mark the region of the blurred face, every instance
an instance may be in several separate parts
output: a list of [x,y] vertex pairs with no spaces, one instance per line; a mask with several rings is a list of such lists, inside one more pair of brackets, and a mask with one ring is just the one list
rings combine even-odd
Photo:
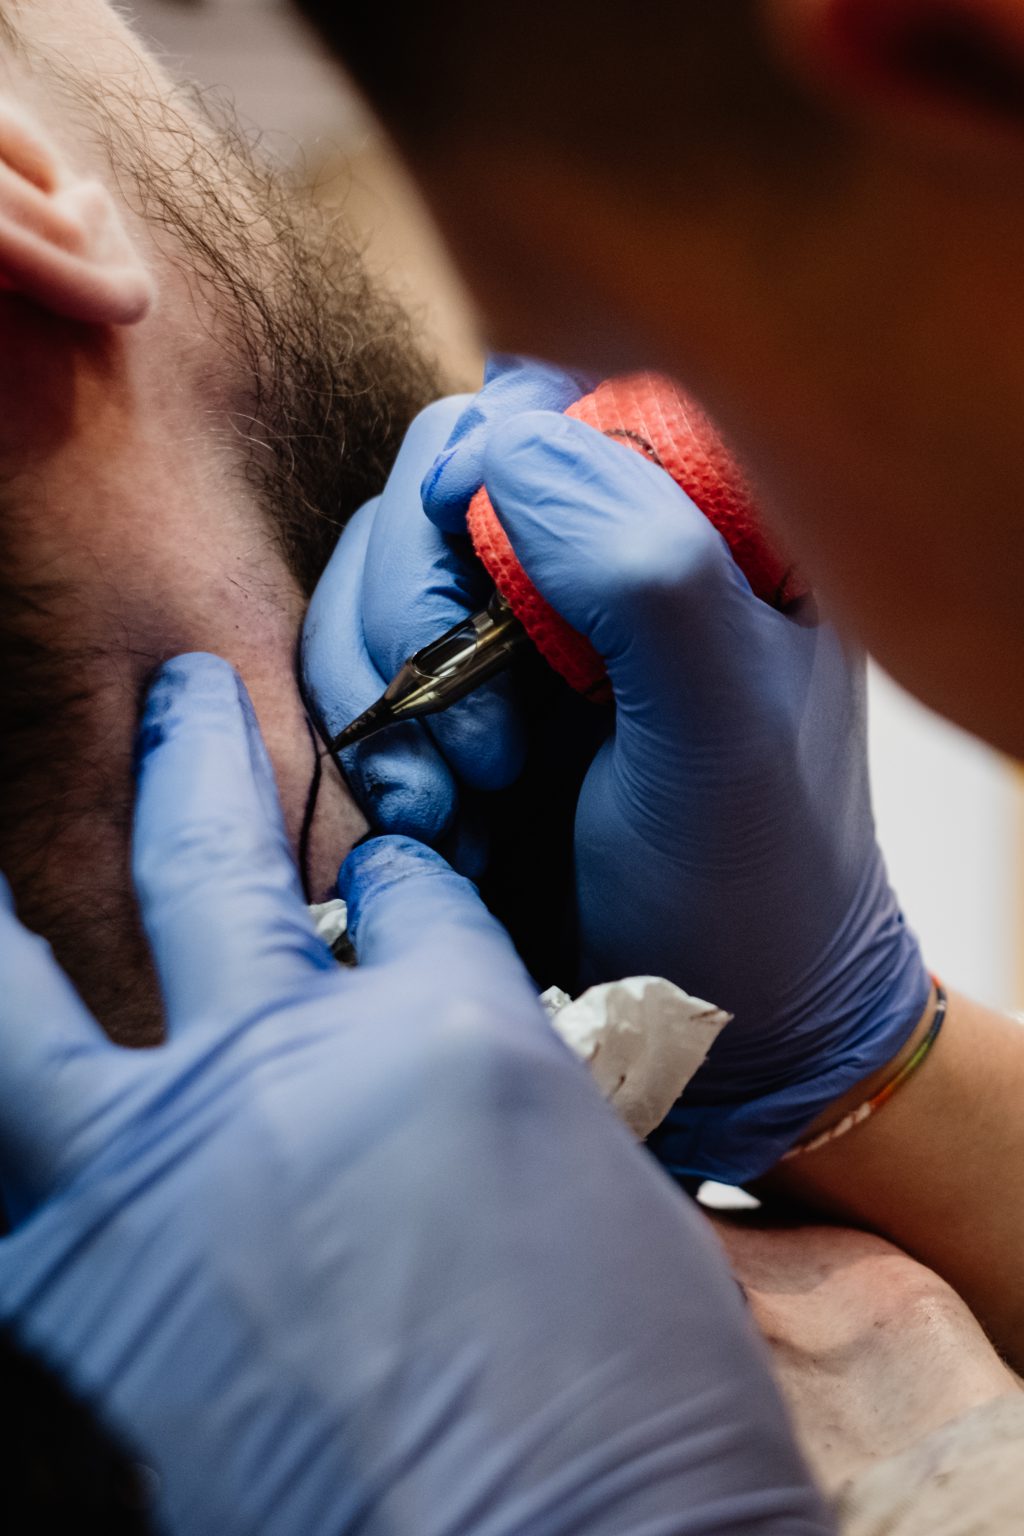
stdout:
[[[730,0],[640,5],[632,28],[607,37],[595,22],[561,45],[546,18],[572,9],[567,2],[516,17],[549,64],[550,99],[523,65],[517,84],[495,78],[516,39],[502,40],[472,68],[472,8],[450,4],[461,75],[493,87],[464,95],[462,118],[449,90],[416,104],[429,133],[402,115],[402,27],[377,75],[361,33],[355,66],[396,131],[481,302],[494,344],[609,370],[652,365],[673,371],[706,400],[760,484],[766,510],[837,609],[898,678],[931,704],[1010,751],[1024,754],[1024,650],[1019,612],[1024,563],[1024,115],[1024,9],[1014,0]],[[805,143],[789,101],[793,92],[807,97]],[[673,111],[683,126],[669,148]]]

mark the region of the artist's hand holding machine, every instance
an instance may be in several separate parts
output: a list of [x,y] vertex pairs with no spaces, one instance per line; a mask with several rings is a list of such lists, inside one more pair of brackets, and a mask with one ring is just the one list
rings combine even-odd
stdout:
[[[14,1231],[0,1245],[0,1319],[75,1386],[158,1476],[157,1517],[168,1530],[193,1532],[450,1531],[629,1533],[721,1529],[822,1533],[831,1527],[798,1457],[736,1288],[697,1215],[630,1140],[551,1029],[513,947],[468,884],[421,844],[385,837],[355,851],[341,874],[360,968],[341,971],[314,933],[284,836],[271,775],[245,694],[225,664],[199,656],[170,664],[150,696],[140,741],[135,863],[141,906],[166,1001],[170,1040],[158,1052],[126,1054],[104,1039],[40,944],[0,912],[0,961],[8,981],[0,1017],[0,1179]],[[798,606],[784,613],[754,594],[722,539],[664,469],[579,422],[519,408],[530,375],[517,370],[518,408],[505,414],[500,381],[475,404],[470,430],[430,483],[426,518],[419,486],[463,410],[442,405],[414,429],[388,489],[347,534],[311,612],[306,685],[326,725],[344,728],[403,659],[488,596],[459,528],[468,494],[445,486],[483,477],[528,576],[594,650],[582,654],[614,690],[614,725],[582,785],[576,835],[583,978],[657,969],[736,1012],[663,1145],[677,1165],[741,1178],[766,1170],[834,1098],[897,1053],[926,1003],[929,983],[888,890],[872,832],[860,738],[862,681],[833,633]],[[369,740],[354,768],[436,835],[475,761],[495,784],[515,772],[525,747],[507,693],[474,693],[410,747]],[[380,653],[374,615],[395,630],[393,653]]]
[[[582,1068],[558,1042],[507,939],[466,883],[421,845],[385,837],[356,851],[341,875],[361,967],[343,972],[314,934],[285,841],[269,768],[249,706],[230,669],[211,658],[185,658],[164,670],[149,701],[140,740],[135,876],[168,1012],[169,1043],[155,1053],[125,1054],[104,1039],[40,944],[3,913],[0,934],[7,988],[0,1016],[0,1176],[14,1231],[0,1246],[0,1318],[71,1382],[158,1475],[157,1517],[172,1531],[309,1532],[320,1530],[672,1531],[720,1527],[817,1532],[830,1527],[798,1458],[736,1289],[699,1220],[616,1123]],[[928,989],[880,873],[860,762],[844,733],[859,716],[859,683],[831,632],[755,598],[720,537],[662,469],[577,422],[527,411],[495,423],[482,398],[482,430],[448,461],[453,473],[482,446],[482,471],[532,579],[594,645],[616,695],[615,728],[582,786],[577,838],[585,975],[661,969],[734,1008],[736,1045],[705,1074],[704,1105],[680,1123],[695,1166],[742,1175],[764,1169],[837,1088],[836,1071],[862,1075],[899,1045]],[[402,655],[465,612],[485,585],[460,544],[424,517],[418,486],[462,408],[441,407],[414,431],[385,497],[356,520],[315,604],[310,626],[377,682],[367,623],[377,538],[396,556],[385,603]],[[509,700],[501,692],[470,697],[438,730],[466,734],[462,763],[472,763],[482,719],[496,783],[522,753]],[[432,747],[416,746],[394,773],[383,736],[377,782],[414,780],[406,805],[441,826],[456,780]],[[330,683],[309,646],[309,687],[326,719]],[[804,901],[810,859],[829,877]],[[405,602],[422,612],[422,625],[397,626]],[[340,628],[350,607],[367,641]],[[427,501],[445,507],[443,468]]]
[[[465,536],[468,508],[477,546],[552,663],[581,689],[611,686],[608,734],[581,786],[574,834],[582,983],[630,974],[657,973],[729,1010],[735,1017],[655,1141],[661,1157],[679,1171],[738,1181],[765,1173],[831,1105],[896,1058],[928,1006],[930,979],[890,888],[874,831],[866,766],[864,664],[817,615],[799,573],[767,546],[757,527],[749,489],[705,419],[664,380],[601,387],[581,400],[589,386],[553,369],[500,361],[479,397],[435,405],[412,429],[384,497],[364,509],[341,542],[311,608],[304,654],[307,688],[329,734],[340,731],[376,701],[405,659],[483,606],[494,585]],[[458,818],[459,786],[492,787],[517,774],[526,747],[524,726],[503,675],[419,724],[392,725],[342,752],[349,778],[378,824],[431,838]]]

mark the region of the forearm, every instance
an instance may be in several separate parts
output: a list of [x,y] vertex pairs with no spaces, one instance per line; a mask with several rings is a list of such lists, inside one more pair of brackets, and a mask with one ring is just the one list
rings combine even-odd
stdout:
[[1024,1295],[1020,1283],[1024,1258],[1024,1026],[953,993],[943,1033],[919,1070],[880,1113],[835,1142],[780,1166],[764,1183],[765,1192],[795,1199],[885,1235],[942,1275],[967,1301],[1016,1369],[1024,1367]]

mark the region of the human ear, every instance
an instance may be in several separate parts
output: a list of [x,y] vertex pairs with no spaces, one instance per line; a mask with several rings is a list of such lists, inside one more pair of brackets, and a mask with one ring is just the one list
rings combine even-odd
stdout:
[[143,319],[155,298],[154,280],[126,231],[112,196],[99,181],[81,176],[69,166],[30,115],[0,95],[0,289],[18,295],[65,319],[98,326],[126,326]]
[[763,0],[764,15],[791,57],[834,102],[860,115],[880,111],[891,129],[895,121],[935,127],[949,133],[968,128],[976,140],[1024,133],[1024,7],[1019,0]]

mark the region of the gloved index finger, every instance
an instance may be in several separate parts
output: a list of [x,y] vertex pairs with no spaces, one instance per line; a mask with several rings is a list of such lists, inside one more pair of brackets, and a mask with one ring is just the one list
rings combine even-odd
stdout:
[[447,441],[422,481],[421,493],[423,508],[438,528],[450,533],[465,532],[465,517],[470,502],[484,481],[484,457],[491,432],[496,425],[522,412],[537,410],[563,412],[593,388],[597,382],[585,373],[568,371],[544,362],[502,354],[493,354],[488,360],[482,389],[463,410]]
[[139,738],[133,866],[144,921],[162,988],[171,1033],[203,1021],[223,1025],[245,1018],[248,1010],[263,1011],[283,989],[316,972],[334,970],[332,955],[314,932],[284,827],[273,774],[251,704],[240,678],[226,662],[207,654],[179,657],[162,668],[147,701]]
[[[302,665],[305,690],[320,728],[330,740],[378,700],[396,669],[389,654],[377,662],[370,653],[365,633],[366,555],[382,504],[379,498],[361,508],[343,534],[310,604],[302,636]],[[419,725],[411,723],[391,727],[384,736],[359,743],[340,754],[347,781],[371,823],[384,831],[414,835],[432,842],[444,835],[454,816],[458,793],[448,768]],[[388,623],[413,650],[408,628],[415,589],[397,592],[395,580],[386,581]],[[428,526],[420,511],[419,521]]]
[[[494,587],[465,537],[444,534],[424,516],[417,494],[413,500],[399,486],[389,487],[378,508],[367,544],[362,589],[362,624],[366,646],[379,672],[389,681],[409,657],[486,606]],[[506,788],[519,775],[525,753],[525,740],[510,678],[499,677],[448,709],[423,721],[426,730],[459,779],[477,790]],[[367,742],[371,761],[376,744]],[[419,827],[402,828],[420,834]]]
[[[310,604],[303,635],[303,682],[321,727],[332,737],[377,700],[408,658],[483,607],[494,590],[466,537],[444,535],[424,515],[419,491],[423,473],[465,408],[468,397],[451,397],[428,406],[412,423],[382,496],[362,507],[343,534]],[[520,727],[506,690],[499,684],[481,689],[468,701],[421,724],[396,726],[341,755],[344,769],[368,817],[380,829],[440,841],[454,818],[458,795],[450,768],[465,783],[480,790],[504,787],[519,774],[524,749]]]
[[[487,481],[494,507],[528,576],[557,611],[594,645],[611,665],[619,655],[639,661],[638,640],[645,631],[658,632],[668,609],[673,634],[706,638],[710,627],[727,627],[723,605],[728,597],[740,598],[744,614],[762,609],[772,620],[778,617],[763,604],[753,607],[749,585],[720,534],[664,469],[585,423],[544,413],[524,413],[493,432],[486,457]],[[699,589],[717,595],[718,603],[682,600]]]

